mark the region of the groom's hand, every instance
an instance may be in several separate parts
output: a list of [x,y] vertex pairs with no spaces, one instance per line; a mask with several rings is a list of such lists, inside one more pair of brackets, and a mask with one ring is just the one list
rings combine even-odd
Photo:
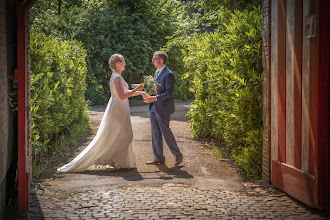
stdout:
[[145,98],[144,99],[145,104],[146,103],[150,103],[156,101],[157,100],[156,96],[149,96]]
[[147,96],[148,98],[148,96],[145,92],[141,91],[141,94],[144,100]]

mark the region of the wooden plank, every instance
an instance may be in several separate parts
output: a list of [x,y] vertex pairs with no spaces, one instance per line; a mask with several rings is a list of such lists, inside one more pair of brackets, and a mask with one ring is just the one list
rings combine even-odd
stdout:
[[287,0],[287,9],[290,13],[286,13],[286,163],[292,166],[294,165],[294,116],[295,118],[294,109],[294,60],[295,28],[294,24],[295,22],[295,15],[294,0]]
[[278,175],[272,179],[276,179],[276,181],[272,181],[273,185],[292,196],[302,202],[312,207],[316,207],[314,198],[315,184],[315,178],[311,175],[300,170],[292,166],[282,163],[278,161],[272,161],[272,171],[273,169],[272,175]]
[[282,42],[278,46],[278,161],[286,163],[286,57],[286,16],[286,0],[279,0],[278,9],[278,42]]
[[[309,114],[310,108],[310,104],[309,100],[310,96],[310,46],[310,40],[303,36],[302,59],[302,115],[302,148],[301,157],[302,163],[301,167],[302,171],[307,172],[309,171],[309,137],[310,119]],[[305,33],[305,20],[306,16],[310,15],[311,13],[310,5],[312,0],[303,0],[303,33]]]
[[[308,173],[314,175],[317,173],[315,169],[315,152],[317,140],[316,141],[317,135],[317,109],[318,103],[317,90],[318,68],[317,64],[318,60],[318,38],[317,37],[309,39],[310,45],[310,97],[309,102],[311,107],[309,112],[310,116],[309,143],[309,168]],[[317,13],[318,4],[318,0],[315,0],[310,6],[311,13]],[[317,15],[317,24],[319,19]]]
[[28,204],[29,186],[28,175],[26,171],[26,155],[27,144],[26,127],[27,123],[26,110],[26,81],[27,83],[26,74],[26,37],[25,26],[25,12],[23,3],[19,2],[17,4],[17,55],[18,69],[14,72],[15,78],[18,82],[18,192],[19,212],[26,212],[28,209]]
[[271,7],[271,44],[271,160],[278,160],[278,0],[273,0]]
[[294,166],[299,169],[301,169],[301,153],[302,145],[301,147],[302,137],[302,127],[301,123],[302,113],[302,34],[303,36],[302,27],[302,14],[303,8],[302,1],[295,1],[294,4],[295,15],[294,22],[294,32],[295,30],[294,39]]

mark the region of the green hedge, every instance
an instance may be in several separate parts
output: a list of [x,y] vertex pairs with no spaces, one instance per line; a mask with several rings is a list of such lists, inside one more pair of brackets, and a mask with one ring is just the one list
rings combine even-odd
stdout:
[[74,144],[76,140],[84,134],[89,127],[89,120],[87,114],[87,106],[85,101],[84,94],[86,87],[85,79],[87,70],[85,60],[86,52],[81,43],[77,41],[70,41],[53,38],[42,35],[37,36],[31,30],[31,112],[33,166],[35,172],[37,173],[42,166],[41,162],[45,162],[45,157],[50,153],[65,151],[70,144]]
[[250,178],[258,178],[261,173],[262,122],[262,57],[261,53],[262,31],[262,13],[260,7],[250,11],[237,11],[224,13],[218,16],[222,23],[214,32],[199,34],[188,45],[188,51],[185,61],[189,73],[185,77],[194,76],[193,84],[194,82],[195,101],[192,105],[193,107],[188,114],[191,118],[189,123],[196,138],[200,138],[209,137],[223,140],[226,146],[231,148],[238,167],[242,168]]

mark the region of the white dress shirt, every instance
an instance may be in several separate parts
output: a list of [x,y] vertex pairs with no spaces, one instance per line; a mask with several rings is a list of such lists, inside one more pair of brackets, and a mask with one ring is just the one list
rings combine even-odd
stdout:
[[162,68],[157,69],[155,76],[155,80],[156,80],[165,67],[165,65],[161,67]]

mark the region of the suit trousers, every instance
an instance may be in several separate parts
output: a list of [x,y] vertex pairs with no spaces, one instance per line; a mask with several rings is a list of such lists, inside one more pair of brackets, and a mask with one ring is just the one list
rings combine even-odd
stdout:
[[172,154],[175,156],[182,154],[179,149],[174,136],[169,126],[170,120],[171,115],[159,115],[156,110],[154,105],[153,105],[150,112],[151,127],[152,139],[153,152],[156,159],[162,162],[165,162],[165,158],[163,152],[163,141],[162,137],[164,136],[165,141],[169,148]]

